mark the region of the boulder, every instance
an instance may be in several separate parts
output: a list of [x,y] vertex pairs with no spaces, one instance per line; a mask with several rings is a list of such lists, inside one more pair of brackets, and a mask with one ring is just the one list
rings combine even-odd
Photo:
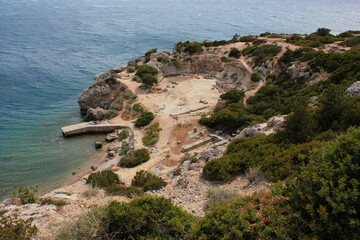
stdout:
[[96,150],[97,149],[102,148],[102,143],[100,142],[96,142],[95,145]]
[[98,121],[106,119],[106,112],[103,108],[97,107],[95,108],[89,108],[87,111],[86,117],[86,121]]
[[358,82],[354,82],[350,87],[345,90],[345,94],[349,96],[351,97],[349,98],[354,98],[360,95],[360,81],[356,81]]
[[102,72],[98,74],[93,77],[94,80],[97,81],[103,79],[104,79],[110,76],[110,73],[108,72]]

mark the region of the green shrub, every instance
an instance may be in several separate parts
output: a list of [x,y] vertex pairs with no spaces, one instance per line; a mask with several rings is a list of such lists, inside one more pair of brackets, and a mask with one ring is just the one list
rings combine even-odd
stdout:
[[137,83],[141,83],[142,81],[140,77],[136,75],[132,78],[132,81],[136,81]]
[[159,123],[157,122],[146,128],[145,129],[146,131],[144,136],[142,139],[142,141],[145,146],[149,146],[153,145],[158,141],[160,132],[162,130],[159,126]]
[[137,103],[133,105],[133,111],[142,113],[144,109],[143,108],[140,103]]
[[139,128],[147,125],[151,123],[150,122],[155,118],[154,113],[146,111],[148,112],[143,112],[139,118],[135,121],[135,127],[138,127]]
[[326,28],[318,28],[317,31],[316,31],[319,36],[324,36],[329,35],[331,30]]
[[148,151],[145,149],[139,149],[137,150],[128,152],[124,157],[120,160],[119,165],[121,167],[131,168],[139,165],[146,162],[150,159],[150,155]]
[[130,67],[135,67],[136,65],[136,61],[134,60],[132,60],[128,62],[127,66]]
[[93,188],[98,187],[104,188],[109,186],[113,184],[123,184],[120,180],[117,174],[110,170],[103,170],[103,171],[92,173],[89,175],[86,181],[87,184],[91,184]]
[[150,87],[158,83],[158,81],[156,77],[154,75],[150,74],[145,74],[142,78],[142,83],[146,85],[148,87]]
[[134,177],[131,184],[136,187],[140,187],[144,190],[142,191],[154,190],[158,190],[167,185],[167,184],[163,179],[152,174],[146,171],[142,170],[140,171],[138,171]]
[[202,45],[200,43],[196,42],[193,42],[188,41],[184,42],[180,42],[176,44],[176,48],[175,46],[177,52],[186,52],[190,54],[199,53],[203,51]]
[[128,142],[124,141],[122,141],[122,145],[120,150],[119,152],[119,156],[121,156],[125,155],[128,151],[128,144],[129,146]]
[[228,63],[226,62],[231,62],[231,59],[226,58],[228,57],[222,56],[221,58],[221,62]]
[[284,193],[291,199],[290,204],[292,208],[297,214],[293,215],[292,222],[297,224],[293,225],[294,236],[302,238],[323,239],[357,239],[360,233],[359,211],[360,209],[359,200],[360,167],[358,155],[360,151],[360,129],[350,128],[347,133],[340,136],[323,150],[318,152],[306,166],[302,168],[296,178],[288,183]]
[[270,191],[266,192],[262,192],[254,194],[250,196],[246,196],[234,202],[229,206],[226,204],[216,204],[211,207],[210,211],[206,212],[205,217],[202,218],[197,222],[193,224],[191,234],[192,239],[289,239],[287,229],[288,219],[287,217],[290,211],[287,207],[288,199],[280,195],[275,194]]
[[36,194],[38,191],[38,187],[32,187],[29,189],[22,186],[17,185],[13,188],[17,189],[17,192],[13,192],[11,198],[16,198],[20,200],[21,204],[28,204],[35,203],[36,199]]
[[235,48],[231,48],[231,49],[228,56],[231,57],[237,58],[237,59],[241,57],[241,51],[239,49]]
[[106,117],[107,119],[111,119],[117,116],[118,112],[119,111],[114,109],[110,109],[106,111]]
[[127,67],[127,71],[128,73],[132,73],[135,72],[135,68],[133,67]]
[[41,198],[40,201],[41,205],[51,205],[60,206],[64,206],[68,203],[66,201],[62,200],[55,200],[48,198]]
[[260,75],[257,73],[252,73],[251,76],[251,81],[255,82],[259,82],[261,79]]
[[112,76],[110,77],[105,78],[105,80],[104,80],[106,84],[108,84],[110,86],[117,84],[119,82]]
[[32,224],[33,218],[29,218],[29,219],[25,221],[25,220],[15,217],[11,216],[5,217],[1,216],[0,219],[0,239],[9,240],[29,240],[34,238],[38,230],[36,226]]
[[232,89],[228,91],[227,92],[220,95],[220,98],[231,102],[238,102],[242,101],[245,95],[244,91],[236,90],[237,89]]
[[249,35],[250,36],[246,36],[240,37],[239,41],[242,42],[252,42],[256,40],[257,39],[253,36]]
[[164,198],[153,197],[151,196],[145,196],[147,197],[138,198],[128,203],[120,203],[115,201],[111,202],[107,208],[108,213],[110,218],[109,233],[114,235],[114,240],[127,239],[179,239],[185,235],[189,230],[190,224],[189,224],[192,218],[189,214],[185,212],[179,207],[174,206],[171,201]]
[[140,77],[141,79],[147,74],[155,75],[158,74],[158,70],[155,68],[149,65],[143,64],[145,65],[141,65],[137,67],[137,71],[135,75],[136,76]]

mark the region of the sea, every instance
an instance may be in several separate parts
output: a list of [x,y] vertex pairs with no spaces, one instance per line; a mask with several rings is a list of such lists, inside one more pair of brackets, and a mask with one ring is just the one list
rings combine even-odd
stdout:
[[184,40],[229,40],[236,33],[241,35],[258,34],[263,32],[286,33],[310,33],[321,27],[331,28],[333,35],[348,30],[360,30],[360,0],[354,0],[163,0],[0,0],[0,200],[10,197],[15,185],[29,186],[39,186],[41,193],[58,187],[71,180],[77,174],[85,170],[99,158],[99,153],[94,148],[94,142],[103,140],[103,135],[80,136],[72,138],[63,138],[60,130],[62,126],[82,122],[77,101],[78,94],[93,82],[93,75],[127,63],[150,49],[172,50],[174,43]]

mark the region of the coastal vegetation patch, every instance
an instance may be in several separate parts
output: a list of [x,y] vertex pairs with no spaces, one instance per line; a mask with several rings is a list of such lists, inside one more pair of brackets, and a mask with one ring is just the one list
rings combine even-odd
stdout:
[[126,155],[122,157],[118,165],[121,167],[130,168],[135,167],[141,164],[146,162],[150,159],[150,155],[147,149],[142,148],[137,150],[128,152]]
[[143,144],[146,146],[152,146],[158,142],[159,138],[160,131],[162,130],[158,122],[155,123],[146,128],[145,127],[145,132],[146,131],[144,136],[142,139]]

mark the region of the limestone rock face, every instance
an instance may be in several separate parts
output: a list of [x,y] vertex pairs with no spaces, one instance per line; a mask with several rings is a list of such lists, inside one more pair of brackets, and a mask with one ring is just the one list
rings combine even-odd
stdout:
[[86,121],[97,121],[104,120],[106,117],[106,112],[103,108],[97,107],[95,108],[89,108],[87,111],[86,117]]
[[360,81],[356,81],[358,82],[353,83],[350,87],[345,90],[345,94],[351,97],[352,98],[354,98],[360,95]]
[[86,114],[89,108],[95,108],[99,107],[104,109],[108,109],[111,104],[120,94],[121,93],[120,88],[121,84],[120,83],[112,86],[106,85],[101,86],[99,87],[87,88],[82,92],[80,93],[78,97],[78,101],[81,111],[82,114]]
[[208,55],[201,55],[189,56],[187,59],[177,60],[180,64],[177,66],[174,60],[171,59],[173,58],[164,52],[156,53],[151,54],[150,60],[147,64],[160,70],[162,77],[165,77],[181,75],[197,74],[213,72],[220,72],[224,70],[223,64],[218,56]]
[[244,137],[248,137],[260,135],[265,136],[273,133],[277,130],[281,128],[284,121],[285,121],[285,117],[284,115],[282,116],[276,116],[272,117],[267,121],[269,122],[254,125],[243,129],[236,137],[235,135],[235,139]]

